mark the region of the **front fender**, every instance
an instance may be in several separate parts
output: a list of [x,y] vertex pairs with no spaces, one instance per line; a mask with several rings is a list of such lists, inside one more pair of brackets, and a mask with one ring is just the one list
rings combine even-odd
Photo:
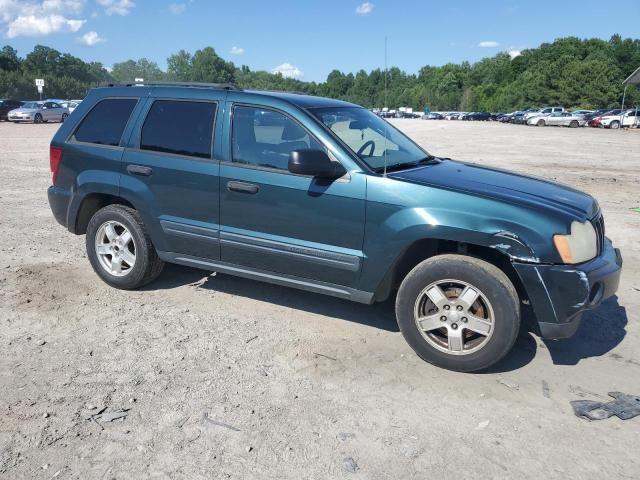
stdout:
[[364,247],[365,259],[362,272],[360,289],[375,292],[387,273],[410,246],[419,241],[428,240],[444,240],[491,248],[507,256],[513,261],[536,263],[546,261],[558,254],[551,250],[551,231],[563,228],[561,223],[548,221],[535,211],[503,202],[453,191],[414,185],[403,182],[400,189],[395,189],[393,179],[377,178],[369,182]]

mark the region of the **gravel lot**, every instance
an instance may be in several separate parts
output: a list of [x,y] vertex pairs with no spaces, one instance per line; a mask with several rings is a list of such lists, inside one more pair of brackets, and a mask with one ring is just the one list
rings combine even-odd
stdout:
[[[170,265],[159,280],[142,291],[124,292],[108,288],[93,274],[84,252],[84,237],[73,236],[55,222],[47,205],[48,144],[58,125],[0,125],[1,172],[0,210],[0,479],[252,478],[314,478],[420,479],[429,478],[639,478],[640,419],[587,422],[574,416],[568,401],[578,399],[603,400],[611,390],[640,395],[640,214],[629,209],[640,206],[640,131],[539,128],[488,123],[400,120],[396,124],[435,154],[498,166],[554,179],[595,194],[604,210],[609,235],[623,251],[625,265],[619,295],[588,315],[576,339],[548,343],[523,332],[513,353],[490,372],[479,374],[450,373],[420,361],[405,343],[396,326],[391,302],[368,307],[323,296]],[[101,423],[86,419],[106,407],[105,414],[127,408],[127,417]]]

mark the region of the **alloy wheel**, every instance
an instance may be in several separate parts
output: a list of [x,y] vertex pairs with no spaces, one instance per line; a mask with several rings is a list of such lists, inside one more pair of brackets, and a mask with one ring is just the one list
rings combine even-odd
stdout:
[[492,336],[494,329],[494,315],[493,308],[486,295],[478,288],[464,281],[453,279],[447,279],[430,284],[418,295],[414,308],[414,318],[418,329],[423,337],[430,345],[439,350],[452,355],[467,355],[482,349]]
[[97,231],[95,241],[95,251],[101,267],[110,274],[116,276],[120,277],[128,275],[132,270],[136,261],[136,249],[134,239],[130,232],[122,223],[115,221],[107,221],[100,226]]

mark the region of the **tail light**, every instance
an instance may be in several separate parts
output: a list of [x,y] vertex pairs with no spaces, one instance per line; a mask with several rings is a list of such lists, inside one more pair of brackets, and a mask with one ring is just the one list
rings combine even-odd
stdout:
[[58,147],[50,146],[50,167],[52,175],[52,183],[55,184],[59,169],[62,160],[63,154],[63,149]]

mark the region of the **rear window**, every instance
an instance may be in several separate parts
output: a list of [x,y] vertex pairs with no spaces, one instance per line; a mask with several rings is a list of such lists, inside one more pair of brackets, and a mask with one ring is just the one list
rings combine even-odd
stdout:
[[213,132],[216,110],[216,103],[212,102],[157,100],[153,104],[147,116],[141,132],[140,149],[203,158],[211,158]]
[[127,123],[138,100],[134,98],[126,99],[105,99],[96,104],[86,117],[82,121],[75,133],[75,140],[81,142],[91,143],[103,145],[118,146]]

